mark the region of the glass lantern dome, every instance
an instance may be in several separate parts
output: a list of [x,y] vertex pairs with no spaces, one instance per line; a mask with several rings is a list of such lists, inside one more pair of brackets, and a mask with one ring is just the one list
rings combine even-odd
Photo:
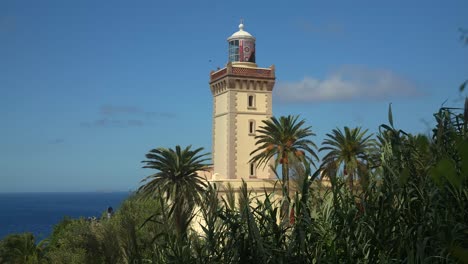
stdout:
[[246,62],[255,63],[255,38],[251,34],[244,30],[244,25],[242,22],[239,26],[239,31],[236,32],[231,36],[227,39],[229,44],[229,56],[228,61],[233,63],[238,62]]

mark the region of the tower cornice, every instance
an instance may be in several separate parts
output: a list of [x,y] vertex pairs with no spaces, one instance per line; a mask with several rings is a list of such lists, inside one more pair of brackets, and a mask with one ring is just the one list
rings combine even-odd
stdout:
[[273,65],[268,68],[250,67],[239,65],[235,65],[229,62],[226,67],[222,69],[215,71],[210,72],[210,84],[211,84],[222,78],[227,77],[243,77],[256,79],[260,79],[275,80],[275,66]]

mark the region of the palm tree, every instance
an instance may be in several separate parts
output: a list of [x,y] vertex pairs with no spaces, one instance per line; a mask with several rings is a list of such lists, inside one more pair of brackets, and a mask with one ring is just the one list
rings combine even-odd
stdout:
[[12,234],[7,236],[0,241],[0,263],[40,263],[42,258],[43,241],[36,245],[34,235],[31,233],[21,233],[19,234]]
[[282,177],[284,193],[289,201],[289,164],[298,160],[302,162],[306,161],[310,164],[314,165],[314,160],[319,160],[314,150],[318,147],[308,138],[315,135],[312,131],[310,126],[304,128],[305,120],[298,120],[299,116],[282,116],[278,119],[273,117],[267,120],[263,121],[264,126],[262,126],[256,131],[258,134],[255,138],[257,148],[249,154],[252,156],[250,162],[255,162],[257,167],[270,164],[270,160],[274,159],[275,170],[280,163],[282,167]]
[[367,134],[368,130],[366,129],[362,131],[360,127],[350,129],[349,127],[344,127],[344,132],[339,129],[333,129],[332,134],[326,134],[327,138],[322,143],[323,147],[318,150],[321,151],[329,151],[323,158],[321,167],[328,173],[330,177],[335,177],[338,169],[343,165],[343,174],[348,177],[348,182],[351,192],[354,188],[353,183],[354,177],[357,173],[361,178],[361,180],[365,181],[367,177],[368,167],[368,163],[372,156],[376,146],[376,142],[372,138],[373,134]]
[[207,154],[199,154],[203,149],[202,147],[191,151],[191,145],[183,149],[178,145],[174,149],[161,148],[153,149],[146,155],[147,160],[141,162],[147,164],[142,168],[148,168],[158,170],[158,172],[148,176],[142,181],[147,183],[143,185],[137,190],[144,195],[149,196],[159,195],[163,196],[166,200],[171,202],[172,206],[170,211],[173,218],[176,230],[179,235],[184,235],[189,223],[193,216],[193,207],[200,202],[200,196],[204,191],[207,186],[206,181],[196,173],[199,171],[206,171],[209,165],[204,163],[210,159],[206,158]]

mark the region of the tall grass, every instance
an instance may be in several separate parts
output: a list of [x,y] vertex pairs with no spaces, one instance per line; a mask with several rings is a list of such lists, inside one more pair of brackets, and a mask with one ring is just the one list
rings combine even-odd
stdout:
[[[204,194],[196,218],[187,219],[188,231],[186,236],[178,236],[173,223],[170,219],[171,207],[162,196],[149,199],[134,197],[125,202],[115,216],[108,220],[92,223],[82,220],[66,220],[57,226],[45,246],[38,248],[28,246],[29,237],[8,237],[0,242],[0,259],[7,263],[17,263],[20,255],[30,263],[282,263],[468,263],[468,132],[466,118],[455,109],[443,108],[435,114],[436,125],[431,136],[412,135],[394,127],[390,110],[388,124],[381,125],[378,137],[380,154],[376,167],[370,170],[367,183],[351,191],[342,174],[331,178],[331,187],[323,187],[318,180],[320,171],[311,171],[308,165],[296,167],[297,189],[291,200],[291,211],[286,222],[280,215],[282,197],[268,192],[252,193],[245,182],[239,190],[227,186],[227,195],[220,195],[219,186],[209,185]],[[26,246],[20,247],[21,241],[26,241]],[[15,255],[4,252],[20,252]]]

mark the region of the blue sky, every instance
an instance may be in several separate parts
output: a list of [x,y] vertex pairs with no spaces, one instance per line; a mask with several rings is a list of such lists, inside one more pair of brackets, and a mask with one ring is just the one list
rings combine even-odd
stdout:
[[276,66],[277,82],[274,92],[274,115],[300,114],[318,135],[314,139],[318,146],[326,134],[336,127],[363,126],[374,133],[387,118],[388,103],[393,103],[395,125],[411,133],[427,133],[434,112],[442,105],[461,106],[462,102],[458,87],[468,76],[468,47],[461,42],[459,28],[468,28],[468,1],[134,1],[19,1],[2,0],[0,6],[0,192],[59,191],[103,191],[132,190],[138,187],[141,179],[153,171],[141,169],[141,161],[151,148],[190,144],[211,150],[212,99],[208,84],[210,70],[224,66],[227,61],[227,38],[238,29],[239,19],[244,18],[246,30],[257,38],[257,62],[261,67]]

